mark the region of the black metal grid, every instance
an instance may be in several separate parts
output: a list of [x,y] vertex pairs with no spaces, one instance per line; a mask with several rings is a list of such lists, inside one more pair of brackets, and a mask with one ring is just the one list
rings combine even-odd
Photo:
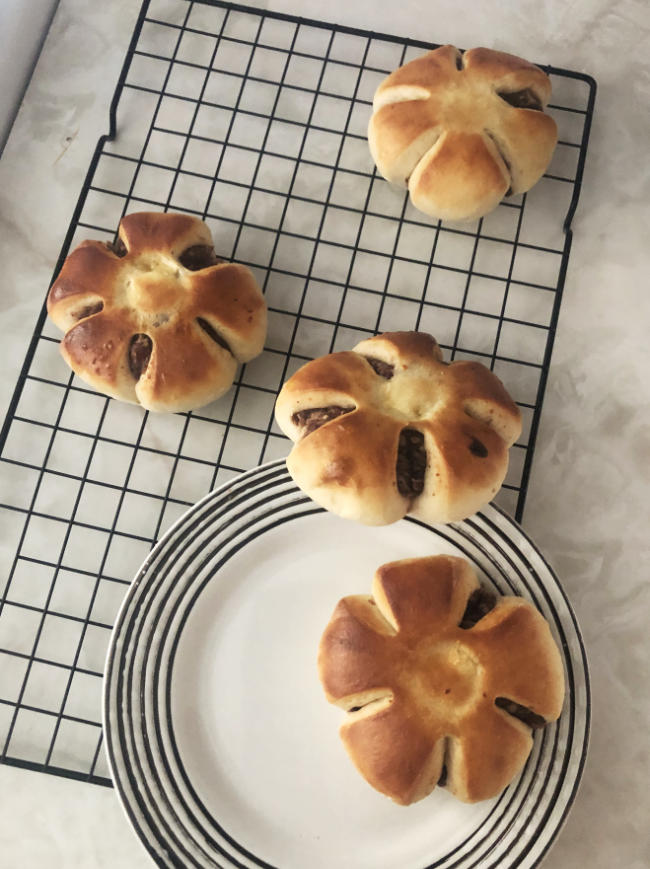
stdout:
[[274,398],[282,382],[307,359],[347,347],[378,331],[418,328],[435,334],[448,358],[478,358],[497,372],[522,408],[525,432],[515,448],[500,504],[521,518],[571,242],[571,221],[577,204],[595,96],[595,82],[588,76],[549,67],[560,139],[552,167],[530,194],[509,199],[492,214],[470,226],[439,224],[414,211],[403,191],[392,189],[373,170],[365,135],[374,90],[385,74],[434,45],[207,0],[144,0],[111,106],[109,134],[99,140],[64,243],[55,275],[72,245],[87,237],[111,240],[124,213],[141,210],[177,210],[200,215],[211,226],[219,254],[250,265],[264,289],[269,307],[269,332],[264,355],[243,367],[232,390],[213,405],[193,413],[159,416],[99,396],[70,374],[58,353],[59,335],[41,313],[0,438],[2,537],[0,568],[6,580],[0,606],[0,759],[5,763],[110,785],[102,747],[100,693],[104,655],[113,622],[128,583],[156,540],[192,502],[242,470],[287,454],[289,445],[273,423]]

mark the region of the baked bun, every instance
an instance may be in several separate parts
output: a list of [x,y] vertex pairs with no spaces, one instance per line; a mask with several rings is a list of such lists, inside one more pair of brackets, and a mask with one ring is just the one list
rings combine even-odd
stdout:
[[341,516],[371,525],[389,524],[409,513],[429,523],[455,522],[469,516],[491,500],[501,486],[507,470],[509,449],[521,432],[521,414],[497,377],[482,364],[464,360],[445,365],[436,340],[424,332],[391,332],[362,341],[351,352],[338,352],[308,362],[283,385],[274,408],[279,427],[296,443],[287,459],[287,467],[296,484],[320,505]]
[[481,588],[473,570],[466,560],[448,555],[408,559],[383,565],[375,574],[372,596],[356,595],[341,599],[322,637],[319,650],[319,674],[328,700],[348,711],[340,732],[345,747],[362,776],[375,788],[404,806],[423,798],[440,783],[465,803],[496,797],[522,769],[533,745],[532,730],[560,717],[564,694],[564,678],[561,658],[546,621],[532,604],[518,597],[501,597]]
[[471,49],[463,54],[450,44],[425,54],[395,71],[381,83],[375,94],[368,134],[371,153],[379,171],[389,182],[408,187],[413,206],[440,220],[471,220],[485,215],[497,206],[504,196],[528,191],[542,176],[549,164],[557,141],[557,128],[554,120],[543,112],[552,94],[550,80],[541,69],[513,55],[484,48]]
[[204,222],[190,215],[163,213],[133,213],[122,219],[116,244],[85,240],[68,256],[48,295],[47,310],[54,323],[66,333],[60,346],[63,357],[77,375],[101,393],[157,411],[179,412],[202,406],[221,396],[232,384],[238,363],[246,362],[262,352],[266,331],[266,304],[250,269],[238,264],[224,262],[215,255],[210,231]]

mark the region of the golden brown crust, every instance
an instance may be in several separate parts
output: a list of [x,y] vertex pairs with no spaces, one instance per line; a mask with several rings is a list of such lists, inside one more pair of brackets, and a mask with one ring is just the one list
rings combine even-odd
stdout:
[[535,93],[544,107],[548,104],[551,96],[551,83],[549,77],[540,68],[517,56],[508,53],[482,47],[467,50],[463,56],[463,64],[465,69],[484,75],[491,80],[496,90],[502,90],[509,93],[531,88]]
[[191,215],[172,213],[140,212],[125,216],[120,223],[119,237],[126,245],[130,253],[135,255],[150,251],[168,250],[174,257],[178,257],[188,246],[199,244],[213,245],[211,235],[206,224]]
[[[409,189],[413,206],[429,214],[433,190],[437,209],[447,215],[453,215],[450,219],[474,218],[487,213],[497,206],[510,187],[510,175],[507,167],[489,138],[484,134],[468,133],[460,131],[445,131],[434,145],[422,158],[413,170],[409,180]],[[472,211],[466,215],[466,205],[461,206],[462,211],[455,211],[457,202],[472,203]]]
[[105,310],[102,316],[93,316],[81,320],[67,331],[61,343],[61,352],[68,365],[86,381],[92,385],[101,384],[103,393],[122,400],[136,402],[135,380],[130,373],[127,356],[124,350],[134,333],[138,331],[136,324],[132,318],[120,311]]
[[80,297],[90,297],[99,301],[101,297],[98,288],[102,286],[104,295],[109,291],[121,268],[121,260],[113,254],[109,255],[105,244],[93,241],[84,241],[68,256],[58,277],[49,292],[47,302],[48,313],[58,327],[65,331],[76,319],[70,321],[70,315],[73,305],[64,304],[69,301],[78,304]]
[[413,60],[394,71],[380,84],[375,95],[373,104],[376,109],[378,103],[382,104],[386,101],[391,99],[390,90],[395,87],[406,88],[420,88],[425,93],[425,100],[429,96],[432,81],[439,81],[444,84],[448,84],[456,80],[456,66],[460,53],[454,46],[445,45]]
[[340,600],[320,641],[318,661],[320,678],[328,700],[349,712],[341,727],[341,737],[352,760],[369,783],[399,803],[407,805],[431,793],[446,766],[447,788],[463,801],[473,802],[498,795],[522,768],[532,746],[531,727],[495,704],[503,698],[525,707],[545,722],[559,718],[564,698],[564,678],[561,658],[546,621],[531,604],[519,597],[498,597],[495,607],[468,629],[459,626],[472,592],[480,585],[468,561],[450,555],[396,561],[379,568],[375,575],[372,597],[357,595]]
[[[266,304],[252,273],[242,265],[220,262],[213,253],[211,233],[204,222],[187,214],[142,213],[127,215],[120,223],[121,250],[97,241],[84,241],[69,255],[49,292],[47,306],[51,319],[66,333],[61,346],[62,354],[75,373],[99,391],[122,400],[136,402],[149,410],[174,412],[196,408],[215,400],[231,386],[238,363],[247,362],[262,351],[266,330]],[[132,345],[136,335],[149,346],[140,352],[140,364],[134,367]],[[201,251],[204,258],[189,264],[184,257],[188,249]]]
[[[403,66],[385,79],[376,91],[368,133],[370,150],[380,173],[390,182],[408,186],[413,205],[437,219],[464,220],[479,218],[493,209],[509,191],[519,193],[527,191],[538,181],[550,162],[557,139],[557,128],[553,119],[543,111],[550,99],[551,87],[549,78],[541,69],[518,57],[484,48],[473,49],[462,55],[452,46],[443,46]],[[530,94],[539,109],[510,104],[504,97],[519,93]]]
[[[497,377],[480,363],[461,361],[446,365],[436,341],[424,332],[386,333],[361,342],[353,350],[330,354],[307,363],[284,384],[276,402],[276,418],[281,430],[295,442],[286,464],[295,482],[315,501],[336,514],[368,524],[389,524],[409,513],[429,522],[455,522],[476,512],[496,494],[506,474],[509,448],[521,433],[520,412]],[[404,494],[397,467],[400,439],[404,430],[419,432],[426,457],[421,493]],[[305,427],[304,417],[310,410],[335,408],[338,415],[313,430]],[[372,362],[390,368],[391,377],[380,376]]]

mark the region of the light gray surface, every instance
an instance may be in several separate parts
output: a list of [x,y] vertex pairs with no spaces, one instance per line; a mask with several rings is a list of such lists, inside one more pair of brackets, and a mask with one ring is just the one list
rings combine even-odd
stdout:
[[[481,44],[517,52],[534,60],[587,72],[598,80],[599,92],[580,206],[574,222],[575,236],[524,522],[561,577],[582,626],[590,658],[593,687],[592,744],[581,790],[566,826],[545,864],[560,869],[584,864],[599,869],[645,869],[648,864],[648,616],[647,567],[650,560],[647,529],[650,446],[647,325],[650,321],[647,230],[650,69],[647,52],[650,11],[644,0],[581,0],[572,4],[551,0],[542,7],[536,2],[466,5],[461,15],[457,2],[369,3],[287,2],[266,3],[272,9],[466,47]],[[4,269],[0,299],[3,377],[0,386],[0,409],[4,414],[97,138],[106,131],[108,105],[139,6],[130,0],[91,5],[81,0],[63,0],[0,165],[0,248]],[[0,815],[0,841],[3,865],[29,867],[149,866],[111,791],[0,766],[3,811]]]
[[32,0],[28,5],[21,0],[1,0],[0,5],[0,79],[2,86],[0,93],[0,154],[4,145],[35,64],[58,0]]

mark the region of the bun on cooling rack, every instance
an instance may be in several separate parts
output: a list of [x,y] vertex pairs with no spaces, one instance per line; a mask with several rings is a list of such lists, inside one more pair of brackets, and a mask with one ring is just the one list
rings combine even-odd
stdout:
[[560,655],[546,621],[533,605],[518,597],[501,597],[481,588],[472,567],[463,559],[446,555],[402,560],[383,565],[375,574],[372,596],[354,595],[340,600],[320,641],[318,664],[320,677],[328,700],[348,711],[339,733],[355,766],[372,786],[404,806],[426,797],[439,783],[464,802],[474,802],[497,796],[522,769],[533,745],[532,730],[560,717],[564,693],[564,677]]
[[65,334],[60,347],[63,357],[77,375],[100,392],[125,401],[138,403],[148,410],[178,412],[202,406],[221,396],[232,384],[238,363],[246,362],[262,352],[266,331],[266,304],[252,273],[242,265],[224,262],[215,255],[210,231],[204,222],[190,215],[165,213],[133,213],[122,219],[116,244],[85,240],[68,256],[48,295],[47,311],[54,322]]
[[551,86],[548,76],[533,64],[509,54],[484,48],[471,49],[463,54],[450,44],[430,52],[408,63],[394,72],[380,84],[375,94],[368,134],[370,149],[379,171],[389,182],[408,187],[413,206],[434,217],[445,220],[466,220],[481,217],[496,207],[505,195],[528,191],[539,179],[549,165],[557,140],[556,123],[544,110],[550,98]]
[[352,351],[334,353],[306,363],[283,386],[276,401],[275,416],[282,431],[296,443],[287,459],[287,467],[296,484],[320,505],[337,514],[372,526],[392,523],[408,513],[430,523],[458,521],[470,515],[491,500],[501,486],[507,470],[509,449],[521,432],[521,414],[498,378],[482,364],[465,360],[445,364],[435,339],[426,333],[398,332],[375,336],[358,344]]

